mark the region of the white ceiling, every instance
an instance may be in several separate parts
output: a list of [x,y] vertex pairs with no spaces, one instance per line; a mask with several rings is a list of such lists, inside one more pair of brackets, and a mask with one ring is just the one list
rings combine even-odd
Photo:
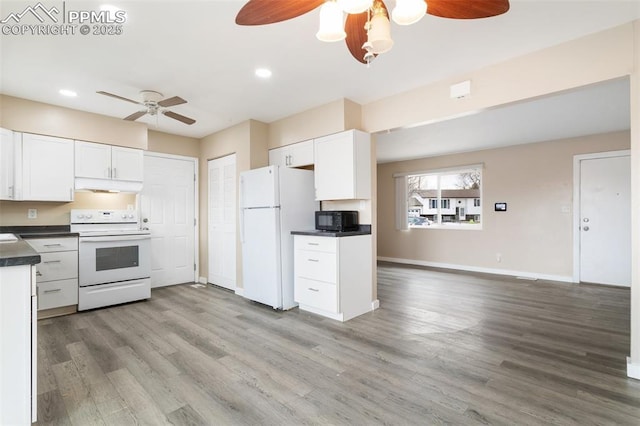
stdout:
[[[196,125],[188,126],[164,116],[143,118],[152,129],[193,137],[202,137],[251,118],[268,123],[298,112],[342,98],[364,104],[439,80],[640,18],[640,0],[558,1],[511,0],[511,10],[504,15],[482,20],[450,20],[427,15],[418,23],[408,27],[392,26],[393,50],[382,55],[368,68],[352,58],[343,42],[325,43],[316,40],[318,10],[285,22],[265,26],[249,27],[236,26],[234,19],[243,1],[80,1],[66,0],[66,10],[96,10],[105,2],[126,11],[127,18],[120,36],[79,35],[58,36],[0,35],[1,72],[0,93],[115,117],[124,117],[139,109],[135,105],[96,94],[99,89],[137,100],[140,89],[161,91],[167,97],[182,96],[189,104],[172,107],[173,111],[197,119]],[[381,161],[401,157],[392,151],[397,148],[403,158],[435,154],[412,142],[401,149],[395,142],[381,149]],[[1,1],[0,20],[38,1]],[[270,67],[274,76],[268,81],[257,79],[253,74],[255,67]],[[530,139],[541,140],[549,133],[536,134],[550,126],[540,125],[526,131]],[[78,91],[78,98],[64,98],[57,93],[62,87]],[[538,114],[541,103],[533,103],[528,110],[522,105],[516,105],[529,116]],[[56,6],[62,9],[62,0],[41,0],[46,7]],[[575,127],[591,124],[591,120],[576,120]],[[489,113],[482,113],[464,120],[480,120]],[[621,82],[605,87],[621,91]],[[574,93],[574,101],[586,102]],[[468,150],[473,144],[456,149]]]

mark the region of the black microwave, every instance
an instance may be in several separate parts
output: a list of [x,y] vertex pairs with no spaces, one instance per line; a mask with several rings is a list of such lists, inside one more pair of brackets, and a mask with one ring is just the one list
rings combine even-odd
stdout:
[[315,226],[316,230],[337,232],[354,231],[359,229],[358,218],[358,211],[315,211]]

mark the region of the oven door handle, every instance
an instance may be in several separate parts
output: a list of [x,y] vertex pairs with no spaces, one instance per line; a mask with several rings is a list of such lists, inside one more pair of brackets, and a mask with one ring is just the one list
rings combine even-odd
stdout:
[[80,243],[89,242],[112,242],[127,241],[144,240],[148,240],[151,238],[150,235],[129,235],[127,236],[115,236],[93,237],[80,237],[79,241]]

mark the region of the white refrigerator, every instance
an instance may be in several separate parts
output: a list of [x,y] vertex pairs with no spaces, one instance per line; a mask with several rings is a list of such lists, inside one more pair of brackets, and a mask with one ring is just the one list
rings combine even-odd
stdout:
[[293,238],[291,231],[313,230],[315,226],[315,214],[318,204],[315,200],[314,178],[313,171],[275,166],[245,171],[240,176],[240,220],[243,273],[243,297],[259,302],[277,309],[288,310],[298,305],[294,300],[293,265]]

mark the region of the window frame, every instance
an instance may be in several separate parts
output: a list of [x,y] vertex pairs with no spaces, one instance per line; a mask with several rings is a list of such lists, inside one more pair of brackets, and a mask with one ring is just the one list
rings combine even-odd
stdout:
[[[483,164],[470,165],[440,169],[430,170],[419,172],[406,173],[394,175],[393,177],[404,176],[407,183],[406,190],[407,196],[409,192],[408,184],[409,178],[417,176],[437,176],[437,190],[438,198],[435,200],[438,207],[435,216],[438,219],[427,226],[409,224],[408,219],[408,210],[407,213],[407,229],[440,229],[463,230],[482,230],[484,221],[484,204],[482,200],[483,196]],[[451,205],[450,198],[443,198],[442,193],[440,176],[465,173],[470,172],[478,172],[480,176],[480,180],[479,197],[473,197],[473,207],[480,207],[480,223],[443,222],[443,201],[449,201],[449,210]],[[428,206],[431,208],[433,199],[429,198]],[[466,215],[477,215],[465,211]],[[478,201],[479,205],[475,205]]]

